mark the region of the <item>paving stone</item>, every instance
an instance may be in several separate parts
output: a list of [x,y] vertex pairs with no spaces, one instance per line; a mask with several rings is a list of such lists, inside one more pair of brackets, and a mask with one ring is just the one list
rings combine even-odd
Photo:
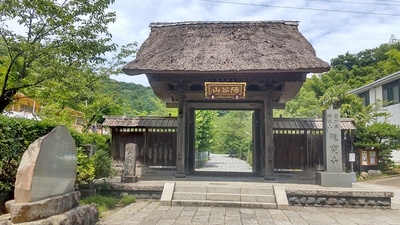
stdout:
[[183,216],[180,216],[180,217],[176,219],[175,223],[179,223],[188,224],[192,221],[192,217],[186,216],[188,217],[184,216],[186,217]]
[[291,225],[293,224],[289,221],[275,221],[275,224],[278,225]]
[[175,220],[159,220],[157,224],[158,225],[171,225],[175,223]]
[[259,224],[257,220],[255,219],[249,219],[245,218],[243,219],[242,217],[242,224]]
[[240,225],[242,224],[241,220],[237,219],[225,219],[225,223],[223,224],[230,225]]
[[286,215],[282,214],[271,214],[272,219],[275,221],[289,221],[289,219]]
[[308,225],[309,223],[305,220],[303,218],[299,217],[300,218],[290,218],[289,220],[292,224],[301,225]]

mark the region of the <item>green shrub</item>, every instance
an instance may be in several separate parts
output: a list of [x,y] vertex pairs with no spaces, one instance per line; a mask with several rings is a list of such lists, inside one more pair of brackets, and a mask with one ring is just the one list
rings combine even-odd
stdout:
[[89,157],[80,146],[77,149],[77,156],[78,160],[77,164],[77,170],[76,183],[80,183],[82,184],[94,179],[95,178],[95,174],[94,159]]
[[19,118],[11,118],[0,115],[0,187],[0,191],[11,191],[14,187],[16,176],[18,166],[24,152],[32,142],[51,131],[56,125],[39,121],[35,121]]
[[118,203],[123,205],[125,206],[136,202],[136,197],[132,195],[124,195],[119,199]]
[[93,161],[94,161],[95,177],[97,179],[105,177],[110,177],[112,173],[111,161],[110,152],[102,149],[99,149],[94,156]]
[[99,179],[97,178],[107,177],[111,176],[112,172],[111,164],[110,149],[111,144],[110,141],[110,136],[106,135],[91,133],[79,133],[73,130],[71,133],[75,140],[77,146],[83,149],[87,145],[96,145],[96,153],[90,161],[86,161],[94,168],[94,177],[92,178]]
[[90,204],[94,203],[98,205],[99,206],[103,206],[110,209],[114,207],[118,203],[118,199],[113,197],[103,196],[99,195],[95,195],[90,197],[84,198],[80,201],[82,205],[83,204]]

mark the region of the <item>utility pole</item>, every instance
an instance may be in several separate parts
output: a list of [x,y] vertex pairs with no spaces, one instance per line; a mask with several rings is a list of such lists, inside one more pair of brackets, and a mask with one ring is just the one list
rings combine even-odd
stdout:
[[400,41],[392,34],[389,40],[389,44],[394,44]]

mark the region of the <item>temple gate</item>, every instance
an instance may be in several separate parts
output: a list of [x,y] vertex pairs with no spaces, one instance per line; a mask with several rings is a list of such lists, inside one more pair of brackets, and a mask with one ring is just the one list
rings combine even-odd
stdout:
[[135,60],[127,64],[123,69],[126,74],[131,75],[146,74],[155,94],[170,107],[178,107],[178,113],[176,168],[176,178],[183,178],[190,172],[193,166],[194,148],[194,109],[229,109],[254,110],[255,154],[253,170],[258,173],[266,179],[274,179],[273,109],[282,107],[297,94],[308,73],[316,73],[328,71],[330,67],[327,63],[316,57],[315,51],[311,45],[298,30],[298,21],[254,21],[252,22],[192,22],[170,23],[150,23],[151,33],[139,50]]

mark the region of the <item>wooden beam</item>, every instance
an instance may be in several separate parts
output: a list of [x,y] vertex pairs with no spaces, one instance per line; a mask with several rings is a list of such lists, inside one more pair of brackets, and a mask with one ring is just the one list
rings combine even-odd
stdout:
[[263,107],[263,103],[247,102],[232,102],[232,103],[213,101],[208,101],[206,102],[188,102],[187,104],[189,108],[200,109],[207,109],[214,110],[212,109],[218,110],[222,109],[239,110],[250,110],[259,109]]
[[171,102],[166,102],[166,107],[169,108],[178,108],[178,103],[177,102],[169,103]]
[[286,104],[284,103],[272,103],[272,108],[275,109],[285,109]]

